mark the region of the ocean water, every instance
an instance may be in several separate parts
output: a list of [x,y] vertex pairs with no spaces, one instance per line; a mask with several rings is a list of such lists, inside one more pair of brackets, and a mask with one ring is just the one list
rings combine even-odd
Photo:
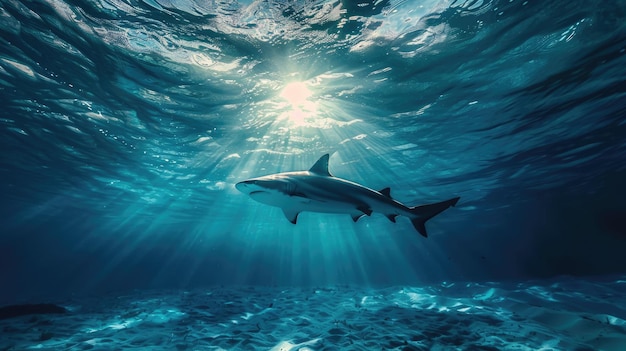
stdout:
[[[618,350],[626,349],[626,288],[626,1],[449,0],[275,1],[149,0],[0,0],[0,306],[55,302],[67,313],[44,315],[32,313],[0,320],[2,349],[247,349]],[[410,207],[460,197],[458,204],[427,221],[428,239],[420,236],[405,216],[393,223],[377,212],[355,222],[346,214],[302,213],[294,226],[278,208],[259,203],[234,188],[237,181],[280,172],[306,170],[327,153],[331,174],[379,190],[390,186],[393,198]]]

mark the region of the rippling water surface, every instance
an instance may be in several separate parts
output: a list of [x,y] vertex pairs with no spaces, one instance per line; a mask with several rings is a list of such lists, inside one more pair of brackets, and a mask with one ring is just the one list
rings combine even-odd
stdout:
[[[119,285],[221,282],[305,283],[316,282],[400,282],[457,277],[599,273],[626,269],[618,257],[625,244],[624,204],[626,112],[626,3],[622,1],[257,1],[59,1],[1,1],[0,78],[0,168],[5,256],[4,278],[30,287],[35,276],[42,286],[52,280],[73,286],[94,287],[109,279]],[[433,235],[427,240],[415,235],[408,220],[393,224],[380,215],[354,223],[346,216],[304,214],[296,227],[287,222],[279,210],[257,204],[232,187],[242,179],[282,171],[307,169],[324,153],[331,153],[330,172],[377,189],[390,186],[394,197],[411,206],[461,196],[460,204],[428,223]]]

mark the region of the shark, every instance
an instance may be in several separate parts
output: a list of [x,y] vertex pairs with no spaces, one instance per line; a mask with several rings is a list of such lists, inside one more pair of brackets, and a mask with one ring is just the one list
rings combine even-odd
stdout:
[[391,222],[395,223],[398,216],[408,217],[415,229],[424,237],[429,237],[424,223],[430,219],[451,207],[456,205],[461,197],[456,197],[440,202],[410,207],[392,198],[391,191],[389,187],[377,191],[357,183],[334,176],[329,172],[329,154],[325,154],[307,171],[296,171],[279,173],[267,175],[242,181],[235,184],[236,189],[249,196],[254,200],[264,204],[281,208],[285,216],[291,223],[296,224],[300,212],[337,213],[349,214],[355,223],[364,216],[370,216],[375,212],[384,214]]

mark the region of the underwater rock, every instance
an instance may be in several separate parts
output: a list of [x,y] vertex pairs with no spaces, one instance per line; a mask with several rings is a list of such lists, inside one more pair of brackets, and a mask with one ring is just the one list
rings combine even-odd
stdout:
[[13,318],[26,315],[41,314],[53,314],[66,313],[69,311],[65,308],[54,304],[47,304],[43,303],[41,304],[29,304],[11,305],[0,307],[0,319],[6,319]]

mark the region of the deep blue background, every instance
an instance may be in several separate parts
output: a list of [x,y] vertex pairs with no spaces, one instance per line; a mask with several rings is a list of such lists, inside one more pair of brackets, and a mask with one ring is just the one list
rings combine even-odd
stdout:
[[[336,284],[388,285],[457,280],[508,280],[566,275],[600,275],[626,272],[626,158],[626,20],[625,1],[476,1],[393,1],[356,6],[348,2],[308,2],[216,4],[209,2],[58,2],[1,0],[0,79],[0,301],[157,287],[184,288],[220,284],[299,285]],[[304,213],[293,227],[278,210],[258,204],[234,189],[236,181],[275,172],[306,169],[329,151],[331,173],[376,189],[390,186],[394,197],[410,206],[461,196],[459,204],[428,223],[430,238],[419,237],[405,219],[394,225],[380,215],[352,223],[349,217]],[[282,89],[293,81],[305,82],[313,94],[296,106],[280,97]]]

